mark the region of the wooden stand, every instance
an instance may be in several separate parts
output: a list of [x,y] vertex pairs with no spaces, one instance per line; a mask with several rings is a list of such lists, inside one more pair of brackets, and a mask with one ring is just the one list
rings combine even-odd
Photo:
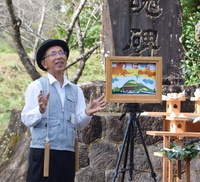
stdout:
[[190,100],[193,101],[195,101],[195,111],[194,112],[196,113],[200,113],[200,98],[193,97],[192,96]]
[[[190,120],[189,122],[189,117],[194,116],[200,116],[200,98],[191,98],[191,101],[195,101],[195,112],[193,113],[181,113],[180,111],[181,105],[181,101],[183,101],[186,99],[182,98],[172,98],[168,99],[167,97],[166,102],[166,112],[156,112],[158,113],[152,112],[145,113],[142,115],[159,116],[157,115],[163,116],[164,119],[163,124],[163,131],[147,131],[148,136],[149,135],[156,136],[162,136],[163,138],[163,148],[170,148],[170,143],[175,140],[176,140],[177,145],[182,146],[182,139],[185,137],[200,137],[200,122],[194,123],[193,124]],[[156,156],[163,157],[163,182],[172,182],[174,177],[173,176],[173,161],[169,161],[166,156],[160,155],[157,151],[155,154]],[[186,173],[185,172],[186,178],[186,182],[190,182],[190,159],[185,159]],[[176,168],[177,166],[177,175],[176,180],[177,182],[181,182],[181,160],[177,160],[176,163],[177,163]]]
[[[176,133],[160,131],[147,131],[148,136],[149,135],[156,136],[163,136],[163,148],[169,148],[170,143],[172,140],[176,140],[177,141],[177,145],[182,146],[182,139],[185,137],[200,137],[200,132],[188,132]],[[165,157],[163,157],[163,182],[173,182],[173,161],[167,161],[169,160]],[[190,161],[189,159],[185,159],[186,165],[186,182],[190,182]],[[177,180],[175,181],[180,182],[181,182],[181,160],[177,160]],[[157,154],[159,153],[156,153],[156,156],[160,156],[160,157],[162,156]]]

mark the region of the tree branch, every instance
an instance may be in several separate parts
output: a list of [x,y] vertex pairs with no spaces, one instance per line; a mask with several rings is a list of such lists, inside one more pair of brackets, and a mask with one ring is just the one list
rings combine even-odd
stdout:
[[[76,33],[78,41],[79,53],[80,55],[84,54],[84,50],[83,39],[80,25],[79,18],[77,18],[77,20],[75,24],[76,26]],[[87,61],[87,58],[83,58],[83,60],[82,58],[79,65],[79,69],[78,67],[76,74],[73,77],[71,81],[74,83],[77,83],[78,79],[81,77],[83,70],[85,66],[85,62]]]
[[88,59],[93,52],[100,47],[100,43],[99,42],[91,48],[85,53],[81,55],[72,62],[71,63],[67,65],[66,69],[67,69],[78,62],[85,58],[87,58]]
[[15,16],[13,6],[12,0],[5,0],[7,8],[9,13],[9,17],[11,24],[13,32],[13,42],[15,45],[16,50],[18,55],[19,56],[22,63],[33,80],[34,80],[40,77],[40,75],[35,68],[31,63],[31,62],[27,54],[26,53],[21,41],[20,34],[21,36],[20,32],[21,20]]
[[[40,36],[42,32],[43,27],[45,19],[45,17],[46,7],[49,2],[48,3],[48,0],[46,4],[43,4],[42,9],[41,15],[40,22],[37,32],[38,33],[34,36],[36,37],[33,48],[32,58],[34,61],[34,57],[36,54],[36,50],[38,46],[40,38]],[[35,66],[35,61],[34,64]]]
[[77,9],[74,14],[71,22],[66,32],[66,38],[65,39],[68,44],[69,39],[74,27],[75,23],[76,22],[78,17],[82,10],[87,0],[81,0],[81,3],[80,3],[78,8]]

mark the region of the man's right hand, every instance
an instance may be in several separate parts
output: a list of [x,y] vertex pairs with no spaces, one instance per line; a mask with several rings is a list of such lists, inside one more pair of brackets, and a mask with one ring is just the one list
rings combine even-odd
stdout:
[[38,101],[40,113],[43,114],[45,112],[48,102],[50,94],[49,92],[45,95],[47,96],[43,96],[42,92],[41,90],[38,96]]

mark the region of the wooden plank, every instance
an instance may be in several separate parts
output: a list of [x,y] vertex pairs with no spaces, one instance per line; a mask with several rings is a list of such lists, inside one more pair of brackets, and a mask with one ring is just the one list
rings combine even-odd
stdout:
[[[166,116],[170,116],[171,113],[163,112],[143,112],[142,111],[141,116],[151,116],[158,117],[159,116],[161,117],[164,116],[162,117]],[[187,117],[185,118],[190,117],[195,117],[196,115],[196,117],[200,116],[200,113],[190,113],[184,112],[186,113],[182,112],[184,113],[181,112],[180,114],[175,117],[178,118],[182,118]]]
[[185,101],[186,100],[185,97],[179,97],[175,96],[177,97],[168,97],[161,99],[164,101],[177,101],[175,100],[180,101]]
[[188,132],[178,133],[174,133],[166,131],[149,131],[145,132],[149,135],[158,136],[170,136],[179,138],[180,137],[200,137],[200,132]]
[[161,112],[143,112],[142,111],[141,116],[156,116],[154,117],[161,116],[159,117],[165,116],[169,116],[170,114],[171,113]]
[[191,96],[190,101],[200,101],[200,97],[192,97]]
[[163,158],[167,158],[166,154],[165,156],[164,153],[160,152],[154,152],[154,156],[162,157]]

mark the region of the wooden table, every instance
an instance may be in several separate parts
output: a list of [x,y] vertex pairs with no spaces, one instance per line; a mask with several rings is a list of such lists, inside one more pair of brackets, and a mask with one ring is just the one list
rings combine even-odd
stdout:
[[[185,137],[200,137],[200,132],[190,132],[174,133],[167,131],[147,131],[148,136],[149,135],[156,136],[163,136],[163,148],[170,148],[170,143],[172,139],[175,140],[177,140],[177,145],[182,146],[182,139]],[[169,160],[165,157],[163,157],[163,182],[173,182],[173,168],[172,161],[167,161]],[[186,165],[186,182],[190,182],[190,159],[185,159]],[[181,160],[177,160],[177,182],[181,182]],[[155,154],[158,155],[158,153]]]

